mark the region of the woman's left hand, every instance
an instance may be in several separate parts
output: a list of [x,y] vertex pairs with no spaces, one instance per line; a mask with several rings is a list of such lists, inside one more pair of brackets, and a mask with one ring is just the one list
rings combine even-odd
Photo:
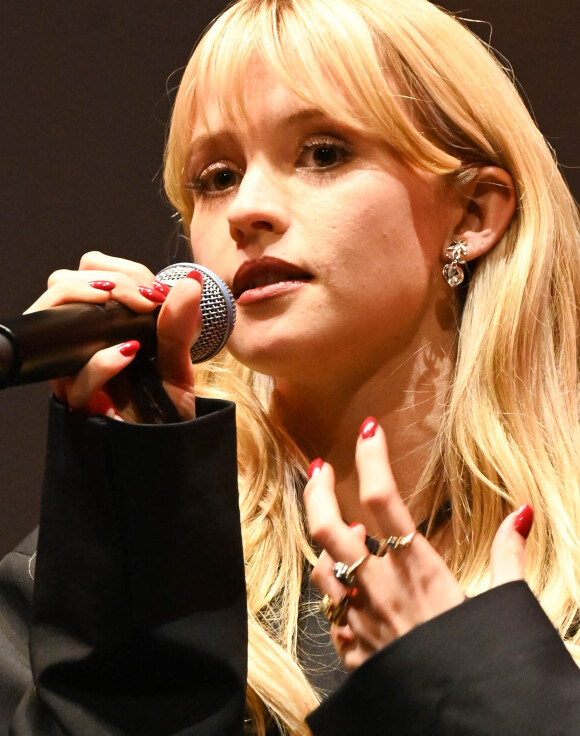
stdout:
[[[342,519],[334,491],[334,474],[331,466],[325,462],[312,477],[305,490],[305,502],[311,535],[323,551],[312,573],[312,579],[327,600],[331,612],[347,594],[343,615],[331,625],[333,644],[348,670],[353,670],[374,653],[420,624],[462,603],[465,597],[453,575],[441,557],[423,536],[416,532],[408,544],[391,550],[382,557],[369,554],[365,542],[365,529],[361,523],[350,528]],[[378,425],[373,435],[365,438],[359,437],[356,450],[360,503],[374,521],[384,538],[397,537],[403,538],[415,532],[415,524],[397,489],[390,467],[385,436]],[[513,512],[500,526],[493,545],[491,559],[493,586],[524,577],[525,539],[516,529],[517,512]],[[333,567],[337,560],[350,566],[362,559],[353,575],[355,590],[351,592],[334,574]]]

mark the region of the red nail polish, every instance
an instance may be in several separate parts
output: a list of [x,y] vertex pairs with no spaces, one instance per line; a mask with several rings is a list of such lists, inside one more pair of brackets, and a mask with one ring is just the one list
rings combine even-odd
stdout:
[[137,353],[141,346],[138,340],[132,340],[122,344],[119,348],[119,352],[125,357],[133,357]]
[[349,528],[353,528],[360,525],[361,523],[356,521],[349,524]]
[[170,291],[170,287],[158,281],[154,281],[153,286],[153,288],[166,296],[168,295]]
[[89,282],[90,286],[96,289],[104,291],[111,291],[115,288],[116,284],[114,282],[106,280],[97,280]]
[[321,470],[323,466],[324,462],[321,458],[317,458],[311,462],[308,472],[308,479],[311,479],[317,475]]
[[367,439],[372,438],[375,434],[378,427],[378,421],[373,417],[371,416],[366,419],[363,422],[360,429],[360,435],[362,439]]
[[203,285],[203,275],[200,271],[196,270],[192,270],[187,274],[187,278],[190,278],[197,281],[202,285]]
[[146,298],[155,303],[162,303],[166,300],[166,295],[160,292],[148,287],[143,286],[139,286],[138,289],[142,296]]
[[514,523],[514,526],[517,532],[526,540],[530,532],[533,520],[534,514],[532,506],[527,503],[518,510]]

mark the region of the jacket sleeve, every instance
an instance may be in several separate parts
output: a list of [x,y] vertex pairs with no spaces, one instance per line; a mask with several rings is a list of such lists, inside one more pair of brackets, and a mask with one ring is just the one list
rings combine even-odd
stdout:
[[418,627],[377,653],[351,674],[345,683],[307,718],[315,736],[359,736],[363,733],[441,736],[577,736],[580,732],[580,672],[542,608],[523,581],[503,585],[474,598]]
[[217,736],[239,735],[242,731],[245,695],[247,632],[245,586],[238,504],[234,405],[214,400],[198,400],[198,419],[169,425],[135,425],[72,413],[54,401],[52,405],[36,567],[29,655],[36,687],[28,691],[14,715],[10,731],[16,736],[64,734],[83,736],[115,734]]

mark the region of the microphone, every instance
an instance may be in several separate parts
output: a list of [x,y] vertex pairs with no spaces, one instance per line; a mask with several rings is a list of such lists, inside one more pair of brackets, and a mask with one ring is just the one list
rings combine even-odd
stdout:
[[[99,350],[134,338],[141,343],[139,358],[153,358],[157,343],[156,328],[158,309],[145,314],[139,314],[112,300],[102,304],[71,303],[9,319],[0,324],[0,389],[70,375],[77,372]],[[234,327],[236,314],[233,295],[225,283],[210,270],[197,264],[183,262],[168,266],[158,273],[156,279],[171,287],[194,268],[202,273],[204,280],[201,298],[202,328],[201,334],[191,348],[191,358],[194,363],[204,362],[215,356],[225,345]]]

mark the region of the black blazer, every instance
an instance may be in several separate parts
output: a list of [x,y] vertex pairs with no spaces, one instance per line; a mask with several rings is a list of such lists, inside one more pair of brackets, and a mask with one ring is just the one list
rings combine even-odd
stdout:
[[[244,571],[238,509],[234,406],[217,400],[198,400],[198,418],[190,422],[157,426],[124,424],[109,419],[72,414],[55,402],[52,407],[37,559],[32,536],[0,564],[0,733],[13,735],[130,736],[242,736],[244,717],[247,631]],[[511,583],[472,599],[411,631],[367,661],[312,713],[307,721],[316,736],[376,733],[446,735],[580,734],[580,672],[525,583]]]

